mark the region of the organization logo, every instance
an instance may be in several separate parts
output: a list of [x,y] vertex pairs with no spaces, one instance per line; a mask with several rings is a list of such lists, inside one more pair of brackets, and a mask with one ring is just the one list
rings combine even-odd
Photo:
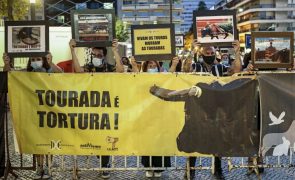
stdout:
[[50,145],[50,149],[53,150],[61,150],[61,140],[51,140]]
[[99,145],[93,145],[93,144],[89,142],[85,144],[81,144],[80,147],[82,149],[89,149],[100,150],[101,148],[101,146]]
[[118,149],[117,147],[116,149],[116,144],[119,140],[119,138],[117,137],[113,137],[107,136],[106,141],[108,143],[112,145],[112,147],[111,148],[107,148],[107,150],[112,151],[117,151]]
[[41,144],[37,144],[35,145],[40,147],[41,146],[45,147],[49,147],[50,150],[62,150],[63,147],[74,147],[74,145],[66,144],[62,143],[62,141],[60,140],[52,140],[48,143]]

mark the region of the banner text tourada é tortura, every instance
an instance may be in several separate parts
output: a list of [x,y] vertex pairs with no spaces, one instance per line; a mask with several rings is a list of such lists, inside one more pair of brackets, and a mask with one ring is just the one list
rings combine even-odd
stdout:
[[[215,77],[192,75],[158,74],[52,74],[42,73],[10,72],[8,78],[9,98],[15,130],[19,147],[22,153],[43,154],[96,155],[190,155],[178,150],[176,140],[184,125],[184,102],[172,102],[162,100],[150,93],[150,89],[155,85],[165,88],[178,90],[190,88],[199,82],[210,83],[217,80]],[[231,82],[236,78],[218,78],[219,83]]]

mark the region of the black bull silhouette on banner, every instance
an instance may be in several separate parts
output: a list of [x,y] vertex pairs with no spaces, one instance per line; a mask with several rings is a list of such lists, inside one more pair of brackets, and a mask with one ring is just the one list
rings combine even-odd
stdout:
[[212,154],[220,156],[235,157],[244,157],[257,155],[259,147],[259,133],[257,116],[258,106],[258,100],[257,81],[247,78],[235,80],[222,86],[218,81],[210,84],[202,83],[197,83],[193,88],[178,91],[165,89],[155,86],[151,87],[150,93],[166,101],[185,102],[184,108],[185,114],[185,124],[177,139],[177,145],[179,150],[189,153],[196,152],[204,154]]

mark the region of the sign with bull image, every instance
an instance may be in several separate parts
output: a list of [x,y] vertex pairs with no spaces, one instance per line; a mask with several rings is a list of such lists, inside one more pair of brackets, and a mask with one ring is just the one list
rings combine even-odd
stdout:
[[7,52],[10,57],[22,57],[43,56],[47,54],[49,49],[49,27],[47,21],[5,21],[5,52]]
[[252,32],[252,41],[251,39],[252,45],[251,43],[253,54],[252,52],[252,56],[253,66],[256,68],[292,68],[293,66],[293,53],[294,37],[294,33],[292,32]]
[[103,47],[112,45],[112,41],[115,37],[115,14],[114,10],[108,9],[87,9],[85,10],[75,10],[71,12],[72,34],[72,38],[76,40],[77,46],[82,47]]
[[295,73],[282,73],[280,74],[268,73],[266,74],[261,74],[258,78],[260,87],[262,128],[261,129],[261,154],[264,156],[280,156],[284,155],[286,156],[291,154],[295,147],[295,105],[295,89],[294,85],[295,81]]
[[235,11],[227,10],[217,11],[219,10],[206,10],[204,11],[194,11],[193,27],[195,40],[196,38],[199,43],[210,43],[215,45],[219,43],[219,44],[222,43],[224,45],[231,45],[231,42],[238,39],[238,36],[236,24],[236,13]]

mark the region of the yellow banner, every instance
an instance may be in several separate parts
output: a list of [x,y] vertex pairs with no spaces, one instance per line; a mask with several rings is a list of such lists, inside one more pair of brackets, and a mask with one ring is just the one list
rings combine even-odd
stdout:
[[160,29],[134,29],[134,42],[135,54],[138,55],[161,54],[171,54],[172,52],[171,43],[171,32],[170,28],[162,28]]
[[[178,74],[85,74],[54,74],[19,72],[9,72],[9,98],[13,119],[13,123],[21,153],[40,154],[98,155],[191,155],[179,151],[177,147],[177,138],[185,123],[184,102],[173,102],[165,101],[151,94],[150,89],[155,85],[164,88],[175,90],[188,89],[200,82],[210,83],[218,79],[214,77]],[[219,78],[218,81],[225,83],[235,78]]]

